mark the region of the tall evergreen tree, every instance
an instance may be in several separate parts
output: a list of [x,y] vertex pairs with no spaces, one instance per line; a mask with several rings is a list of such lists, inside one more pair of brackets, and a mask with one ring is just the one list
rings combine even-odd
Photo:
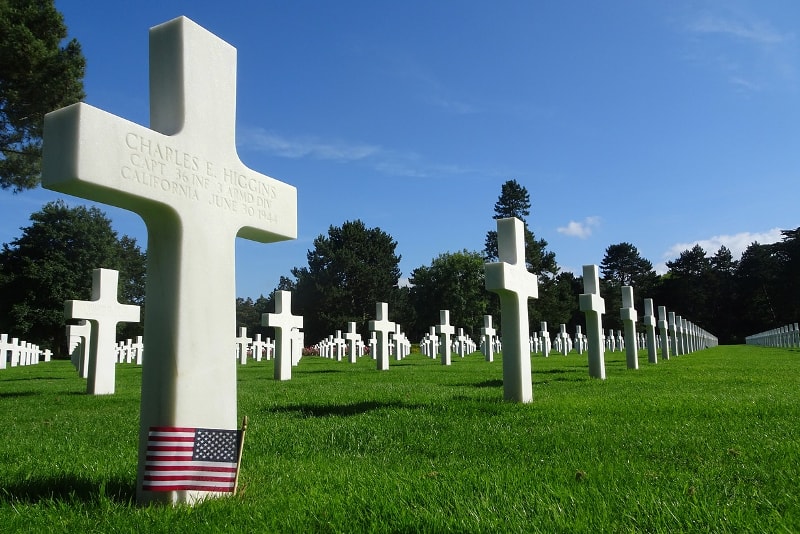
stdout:
[[[304,331],[308,342],[313,343],[336,331],[345,329],[347,322],[355,321],[363,335],[369,320],[374,318],[376,302],[387,302],[391,305],[398,303],[399,257],[395,252],[397,244],[390,235],[378,228],[367,228],[361,220],[346,221],[341,227],[330,226],[327,235],[320,235],[314,241],[314,248],[307,253],[308,267],[293,268],[292,273],[295,278],[293,302],[296,312],[304,315]],[[282,282],[291,287],[291,281],[282,278]]]
[[450,323],[462,328],[475,339],[482,324],[482,316],[486,312],[490,294],[485,290],[484,271],[484,263],[480,253],[464,250],[459,252],[441,254],[431,262],[430,266],[422,266],[413,270],[410,279],[412,285],[409,296],[417,321],[409,335],[419,338],[427,332],[429,327],[439,323],[439,310],[446,309],[450,311]]
[[39,182],[44,114],[84,99],[83,82],[85,62],[79,43],[74,39],[61,46],[68,33],[61,15],[56,9],[52,0],[2,0],[0,4],[0,185],[3,189],[12,188],[16,192],[35,187]]

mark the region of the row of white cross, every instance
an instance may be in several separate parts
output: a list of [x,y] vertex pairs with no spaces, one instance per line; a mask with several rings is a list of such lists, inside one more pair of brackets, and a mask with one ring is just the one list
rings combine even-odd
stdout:
[[8,334],[0,334],[0,369],[4,369],[8,366],[12,367],[21,366],[34,365],[40,363],[40,361],[49,362],[52,356],[52,352],[48,349],[42,350],[38,345],[13,337]]
[[800,328],[797,322],[748,336],[745,338],[746,344],[766,347],[787,348],[791,348],[800,347]]

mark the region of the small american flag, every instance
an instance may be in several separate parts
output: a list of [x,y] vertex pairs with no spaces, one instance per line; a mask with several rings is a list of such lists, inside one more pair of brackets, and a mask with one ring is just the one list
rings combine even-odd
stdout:
[[148,436],[143,489],[147,491],[160,491],[193,490],[223,492],[234,492],[238,465],[240,432],[236,430],[227,430],[173,427],[151,427]]

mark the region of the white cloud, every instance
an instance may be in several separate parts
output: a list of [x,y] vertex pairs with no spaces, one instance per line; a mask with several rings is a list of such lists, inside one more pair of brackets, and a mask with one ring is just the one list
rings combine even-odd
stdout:
[[766,22],[754,20],[737,21],[716,16],[704,15],[689,23],[687,29],[692,32],[704,34],[720,34],[762,45],[767,45],[783,43],[792,39],[792,34],[783,34]]
[[735,260],[739,259],[746,248],[752,243],[769,244],[780,241],[782,237],[780,228],[775,228],[762,232],[743,232],[731,235],[720,235],[691,242],[676,243],[662,254],[663,261],[654,267],[659,274],[667,273],[666,261],[678,258],[682,252],[690,249],[699,244],[706,252],[709,257],[715,254],[721,246],[727,247]]
[[570,221],[566,226],[558,227],[557,232],[565,235],[582,239],[586,239],[592,234],[593,228],[598,226],[600,222],[600,217],[596,216],[585,217],[583,222]]
[[282,157],[291,158],[299,158],[310,157],[315,159],[330,160],[342,162],[363,160],[382,152],[381,147],[367,144],[350,144],[339,141],[325,141],[312,137],[305,137],[289,138],[258,128],[246,129],[242,132],[241,140],[244,145]]

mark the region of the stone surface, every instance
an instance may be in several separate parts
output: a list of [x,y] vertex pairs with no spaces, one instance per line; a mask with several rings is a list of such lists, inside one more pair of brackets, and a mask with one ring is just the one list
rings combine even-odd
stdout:
[[499,294],[501,305],[501,329],[503,337],[503,379],[505,400],[524,403],[532,402],[533,398],[529,336],[528,299],[538,297],[538,280],[536,275],[527,271],[525,259],[524,224],[521,220],[515,218],[497,219],[498,251],[499,262],[485,265],[485,289]]
[[140,322],[140,310],[138,306],[120,304],[117,299],[118,285],[118,271],[107,269],[93,269],[92,293],[90,301],[69,300],[65,302],[65,316],[66,320],[81,319],[88,320],[91,325],[91,337],[87,376],[87,393],[96,395],[113,394],[115,390],[115,365],[116,327],[119,322]]
[[579,308],[585,313],[587,332],[586,331],[589,368],[589,375],[594,378],[605,379],[604,349],[602,329],[602,316],[605,312],[605,301],[600,297],[599,274],[598,265],[583,265],[584,294],[579,295]]
[[236,407],[236,367],[229,355],[235,333],[235,237],[270,242],[296,238],[296,189],[249,169],[240,162],[235,145],[236,49],[183,16],[150,29],[150,128],[146,128],[82,103],[48,114],[45,120],[42,182],[44,187],[134,211],[142,216],[148,229],[146,338],[149,358],[143,367],[140,424],[138,501],[193,502],[210,495],[206,492],[186,491],[155,493],[141,490],[148,431],[151,426],[177,426],[233,429],[238,426]]

